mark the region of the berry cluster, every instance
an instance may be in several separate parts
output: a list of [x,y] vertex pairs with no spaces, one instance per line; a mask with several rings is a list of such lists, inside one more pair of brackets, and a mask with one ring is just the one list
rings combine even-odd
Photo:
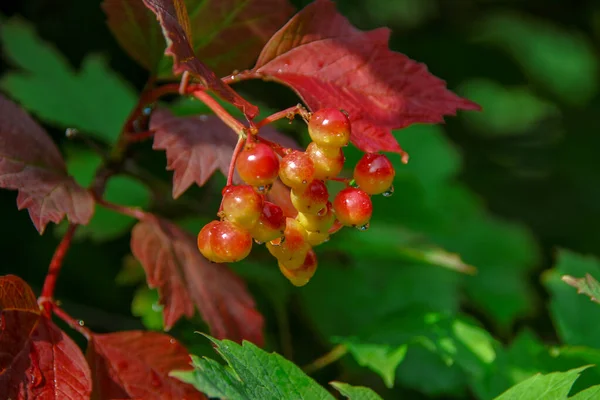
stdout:
[[[395,172],[391,162],[384,154],[366,153],[355,166],[352,183],[337,177],[344,166],[345,158],[342,148],[348,145],[350,138],[350,121],[343,111],[327,108],[311,114],[308,123],[308,131],[312,141],[304,152],[287,149],[281,153],[281,158],[271,146],[255,140],[249,140],[237,157],[236,168],[245,185],[229,185],[224,188],[219,220],[210,222],[202,228],[198,236],[198,246],[201,253],[212,262],[234,262],[243,259],[250,253],[253,241],[260,244],[265,243],[268,250],[278,261],[281,272],[295,286],[303,286],[311,279],[317,269],[317,259],[313,247],[326,242],[332,233],[345,226],[366,230],[372,215],[371,196],[379,194],[390,196]],[[265,194],[277,179],[290,188],[290,199],[296,215],[286,215],[280,206],[266,200]],[[340,180],[347,183],[347,187],[338,192],[331,203],[326,180]]]

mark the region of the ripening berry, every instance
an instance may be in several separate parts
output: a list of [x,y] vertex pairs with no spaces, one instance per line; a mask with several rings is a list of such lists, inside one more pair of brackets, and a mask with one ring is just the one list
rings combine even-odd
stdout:
[[314,251],[310,250],[306,255],[304,260],[302,264],[299,268],[293,269],[286,267],[286,265],[280,262],[278,263],[281,273],[294,285],[300,287],[306,285],[314,275],[316,271],[318,263],[316,255]]
[[246,229],[250,229],[254,227],[260,218],[263,208],[263,201],[262,196],[255,191],[251,185],[228,185],[223,190],[222,210],[226,219]]
[[297,268],[301,266],[307,253],[311,248],[308,242],[308,235],[305,229],[295,219],[287,217],[286,220],[286,227],[284,232],[284,236],[282,240],[277,239],[266,244],[266,246],[270,253],[280,262],[285,263],[286,267],[290,269]]
[[300,189],[305,187],[313,180],[314,174],[314,165],[311,159],[306,153],[299,151],[295,151],[283,157],[280,163],[279,176],[282,182],[287,186],[291,188],[296,188]]
[[313,247],[315,247],[328,241],[330,237],[329,233],[325,231],[326,232],[320,233],[322,232],[308,232],[308,243]]
[[286,226],[286,218],[281,207],[271,202],[265,201],[263,204],[262,212],[257,223],[249,232],[256,241],[264,243],[282,237]]
[[308,128],[309,134],[313,142],[320,146],[331,148],[338,148],[346,146],[350,140],[351,126],[349,119],[343,112],[338,109],[332,108],[324,108],[313,113],[308,124]]
[[367,193],[360,189],[350,187],[345,189],[344,189],[337,194],[333,202],[333,206],[337,220],[341,223],[346,226],[360,227],[367,226],[372,214],[372,203],[370,197]]
[[343,168],[345,160],[345,157],[341,148],[320,148],[315,142],[311,142],[306,148],[306,152],[314,163],[314,179],[319,179],[326,180],[337,176]]
[[210,246],[215,258],[214,262],[237,262],[247,257],[251,250],[252,246],[252,238],[249,232],[237,224],[224,220],[213,226],[211,230],[210,241]]
[[302,213],[317,215],[319,213],[326,207],[329,197],[329,195],[327,187],[323,181],[315,179],[308,184],[308,186],[302,189],[291,189],[290,196],[292,203],[297,210]]
[[211,244],[212,230],[214,227],[220,223],[220,221],[211,221],[202,228],[199,233],[197,239],[197,243],[199,250],[204,257],[211,261],[216,262],[223,262],[217,258],[212,250]]
[[331,202],[327,202],[324,211],[316,215],[309,214],[300,212],[296,217],[296,219],[308,232],[327,233],[333,225],[335,221],[335,215],[333,211],[333,207]]
[[263,143],[249,143],[239,154],[236,163],[237,171],[243,181],[252,186],[257,187],[265,187],[272,184],[278,176],[279,170],[279,159],[275,152],[267,145]]
[[395,175],[395,171],[393,166],[388,157],[382,154],[372,153],[366,153],[355,166],[353,178],[358,186],[367,193],[371,195],[381,194],[389,190],[392,186]]

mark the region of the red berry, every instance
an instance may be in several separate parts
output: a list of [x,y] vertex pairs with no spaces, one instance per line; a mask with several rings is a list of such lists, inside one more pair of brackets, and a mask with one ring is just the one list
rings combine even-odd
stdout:
[[282,237],[286,226],[286,218],[281,207],[271,202],[265,201],[263,205],[263,209],[257,224],[250,230],[252,237],[259,242],[267,242]]
[[217,258],[212,250],[211,244],[212,230],[214,227],[220,223],[220,221],[211,221],[202,228],[199,233],[197,239],[197,243],[199,250],[204,257],[211,261],[216,262],[223,262]]
[[320,146],[332,148],[338,148],[346,146],[349,142],[351,130],[350,122],[346,114],[338,109],[332,108],[324,108],[313,113],[308,124],[308,129],[311,139]]
[[294,188],[304,188],[313,180],[314,174],[314,165],[311,159],[306,153],[299,151],[294,151],[287,155],[281,160],[279,172],[279,176],[283,183],[289,187]]
[[306,285],[314,275],[316,271],[318,263],[317,262],[317,258],[315,252],[311,249],[306,255],[304,260],[302,264],[299,268],[294,269],[290,269],[286,267],[286,265],[280,262],[278,263],[280,270],[285,277],[294,285],[300,287]]
[[263,143],[249,143],[240,153],[236,161],[236,165],[237,171],[243,181],[252,186],[258,187],[271,185],[277,179],[279,170],[279,159],[275,152],[267,145]]
[[311,248],[307,240],[308,236],[306,230],[295,219],[287,217],[286,222],[283,240],[270,241],[266,246],[269,251],[279,262],[283,262],[287,268],[292,269],[300,267],[305,259],[306,254]]
[[306,188],[300,189],[292,189],[290,195],[292,203],[299,212],[316,215],[317,214],[326,207],[329,197],[329,195],[327,187],[323,181],[314,179]]
[[252,186],[246,185],[230,185],[223,188],[223,194],[222,209],[226,219],[231,222],[235,223],[246,229],[250,229],[255,226],[259,219],[263,208],[263,201],[262,196],[257,193]]
[[295,219],[309,232],[324,233],[328,233],[329,229],[333,226],[335,219],[335,215],[333,211],[333,207],[331,202],[327,202],[326,206],[322,212],[316,215],[299,212]]
[[214,255],[215,259],[220,260],[215,262],[234,262],[239,261],[247,257],[251,250],[252,246],[252,238],[249,232],[238,225],[226,220],[224,220],[213,226],[211,230],[210,246]]
[[311,142],[306,148],[306,152],[313,162],[315,170],[313,178],[326,180],[337,176],[343,168],[345,158],[341,148],[323,148],[318,146],[315,142]]
[[356,165],[354,171],[354,179],[357,185],[368,194],[373,195],[379,194],[389,191],[392,185],[395,175],[395,171],[393,166],[389,159],[384,154],[366,153],[359,161]]
[[339,222],[346,226],[362,227],[367,225],[371,217],[373,208],[370,197],[367,193],[360,189],[350,187],[342,190],[336,196],[333,203],[333,207],[337,218]]

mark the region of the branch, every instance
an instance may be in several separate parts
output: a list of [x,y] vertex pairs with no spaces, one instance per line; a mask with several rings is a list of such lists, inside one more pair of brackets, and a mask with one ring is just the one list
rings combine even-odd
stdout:
[[306,374],[310,374],[315,372],[337,361],[341,358],[348,353],[348,348],[344,345],[340,345],[342,344],[336,346],[329,352],[323,356],[317,359],[303,368],[303,370]]
[[129,216],[138,220],[147,220],[151,214],[146,212],[141,209],[133,207],[125,206],[107,201],[98,196],[94,192],[95,201],[100,205],[123,215]]
[[53,308],[54,314],[72,328],[81,334],[89,341],[91,338],[93,333],[89,329],[84,326],[83,320],[76,320],[67,313],[56,304],[52,304]]
[[246,126],[239,121],[235,118],[226,110],[212,97],[204,91],[196,91],[192,93],[192,95],[209,107],[217,116],[235,132],[240,136],[246,136]]
[[264,126],[286,117],[291,123],[296,115],[300,115],[306,122],[308,120],[310,113],[306,110],[302,104],[297,104],[296,106],[290,107],[281,111],[275,113],[271,115],[256,123],[256,128],[259,129]]

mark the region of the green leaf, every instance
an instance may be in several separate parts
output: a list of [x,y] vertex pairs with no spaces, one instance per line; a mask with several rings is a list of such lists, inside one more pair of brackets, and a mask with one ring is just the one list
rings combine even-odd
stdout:
[[589,274],[586,274],[584,278],[575,278],[571,276],[567,275],[563,276],[562,279],[564,282],[578,289],[577,293],[582,294],[589,296],[592,301],[599,303],[600,301],[600,283]]
[[393,387],[395,379],[395,373],[398,366],[404,359],[408,349],[408,345],[392,346],[384,344],[379,344],[361,343],[360,339],[352,338],[333,338],[333,342],[338,342],[345,345],[351,355],[352,355],[359,365],[370,369],[382,377],[386,386],[389,388]]
[[591,99],[598,89],[598,60],[592,44],[581,32],[564,30],[547,21],[510,13],[498,13],[482,21],[481,26],[477,33],[478,40],[498,46],[503,49],[515,59],[532,82],[536,82],[563,100],[576,105],[584,104]]
[[600,385],[596,385],[598,386],[591,387],[570,397],[569,399],[572,400],[594,400],[600,398]]
[[511,388],[494,400],[537,400],[541,399],[548,400],[566,400],[569,393],[574,383],[579,377],[581,372],[590,366],[584,366],[579,368],[574,369],[564,372],[556,372],[545,375],[537,374]]
[[545,120],[557,117],[560,111],[554,104],[538,97],[525,87],[507,87],[493,81],[482,79],[473,79],[463,84],[459,92],[464,96],[481,105],[485,111],[480,113],[465,113],[464,118],[474,129],[477,133],[488,136],[514,135],[525,134]]
[[560,250],[555,268],[546,272],[543,276],[543,281],[551,296],[550,306],[551,314],[559,335],[565,343],[572,345],[582,345],[600,349],[600,325],[596,322],[600,320],[600,307],[579,294],[564,283],[560,278],[565,275],[582,276],[589,274],[594,277],[600,277],[600,263],[597,259],[576,254],[566,250]]
[[136,103],[137,97],[133,89],[108,67],[103,58],[96,55],[89,56],[83,60],[80,70],[76,72],[61,54],[52,46],[42,41],[27,22],[17,19],[11,19],[0,26],[0,36],[6,57],[18,70],[6,73],[0,80],[0,87],[29,110],[47,122],[63,128],[75,128],[109,144],[114,144],[128,115]]
[[383,400],[380,396],[371,389],[366,387],[360,386],[353,386],[346,383],[338,382],[329,382],[333,387],[350,400]]
[[232,400],[285,400],[318,399],[334,400],[332,396],[294,364],[275,353],[267,353],[251,343],[244,341],[242,345],[228,340],[219,340],[208,337],[216,346],[217,351],[229,365],[224,366],[213,360],[206,358],[192,357],[194,370],[190,371],[174,371],[171,375],[187,383],[192,384],[195,388],[211,397],[220,397]]
[[159,303],[158,291],[154,289],[150,289],[147,287],[142,287],[136,291],[131,304],[131,311],[134,316],[140,317],[144,326],[149,330],[162,331],[164,327],[163,322],[162,306]]

